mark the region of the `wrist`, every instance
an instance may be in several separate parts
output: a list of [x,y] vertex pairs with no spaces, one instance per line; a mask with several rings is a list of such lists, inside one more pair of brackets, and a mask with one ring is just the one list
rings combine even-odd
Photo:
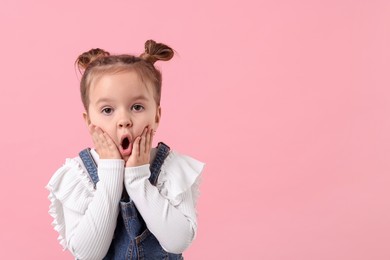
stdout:
[[131,158],[130,158],[126,161],[125,166],[128,167],[137,167],[149,164],[149,160],[135,160]]
[[[125,177],[128,181],[131,180],[130,182],[136,180],[134,179],[138,179],[149,178],[150,174],[150,166],[149,164],[145,164],[143,165],[137,166],[133,166],[125,167]],[[126,177],[127,175],[127,179]]]
[[128,168],[132,168],[141,167],[147,165],[149,165],[149,163],[132,163],[126,162],[126,163],[125,167]]

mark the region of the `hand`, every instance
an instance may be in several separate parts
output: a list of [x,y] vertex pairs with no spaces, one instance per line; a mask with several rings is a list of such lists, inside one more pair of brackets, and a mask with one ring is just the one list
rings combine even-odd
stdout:
[[121,155],[117,147],[111,137],[100,128],[96,126],[91,124],[89,127],[89,131],[92,137],[93,142],[100,159],[122,159]]
[[134,140],[132,148],[132,152],[126,163],[126,167],[134,167],[147,164],[150,162],[150,153],[151,151],[154,132],[153,129],[152,129],[147,126],[143,131],[141,135],[142,136],[139,136]]

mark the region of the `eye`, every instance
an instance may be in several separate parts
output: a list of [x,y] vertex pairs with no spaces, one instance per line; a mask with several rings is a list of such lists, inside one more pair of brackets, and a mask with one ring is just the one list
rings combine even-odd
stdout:
[[134,111],[139,112],[144,110],[144,107],[142,105],[136,104],[134,105],[133,105],[131,109]]
[[102,109],[101,112],[106,115],[109,115],[113,113],[113,109],[108,107],[106,107]]

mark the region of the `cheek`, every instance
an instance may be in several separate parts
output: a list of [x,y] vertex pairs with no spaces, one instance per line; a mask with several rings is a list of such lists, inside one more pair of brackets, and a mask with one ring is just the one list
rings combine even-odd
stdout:
[[91,113],[90,115],[90,119],[91,123],[98,126],[100,123],[101,125],[101,121],[98,115],[95,114],[97,113]]
[[145,128],[145,127],[150,126],[153,128],[155,127],[155,121],[149,118],[144,118],[144,119],[137,121],[139,122],[134,122],[133,129],[135,135],[137,136],[141,135]]
[[156,121],[156,115],[154,114],[152,115],[148,118],[147,126],[148,125],[149,125],[153,127],[155,127],[158,123]]
[[92,124],[100,128],[105,132],[110,133],[111,131],[112,125],[111,127],[110,123],[101,116],[97,114],[92,113],[90,117],[90,120]]

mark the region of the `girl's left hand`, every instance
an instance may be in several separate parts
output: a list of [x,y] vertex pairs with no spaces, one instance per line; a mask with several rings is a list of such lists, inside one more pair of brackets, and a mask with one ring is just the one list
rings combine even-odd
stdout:
[[153,129],[152,129],[147,126],[143,131],[141,135],[137,137],[133,143],[132,150],[132,152],[126,163],[126,167],[134,167],[144,165],[149,163],[150,161],[150,153],[151,151],[154,132]]

